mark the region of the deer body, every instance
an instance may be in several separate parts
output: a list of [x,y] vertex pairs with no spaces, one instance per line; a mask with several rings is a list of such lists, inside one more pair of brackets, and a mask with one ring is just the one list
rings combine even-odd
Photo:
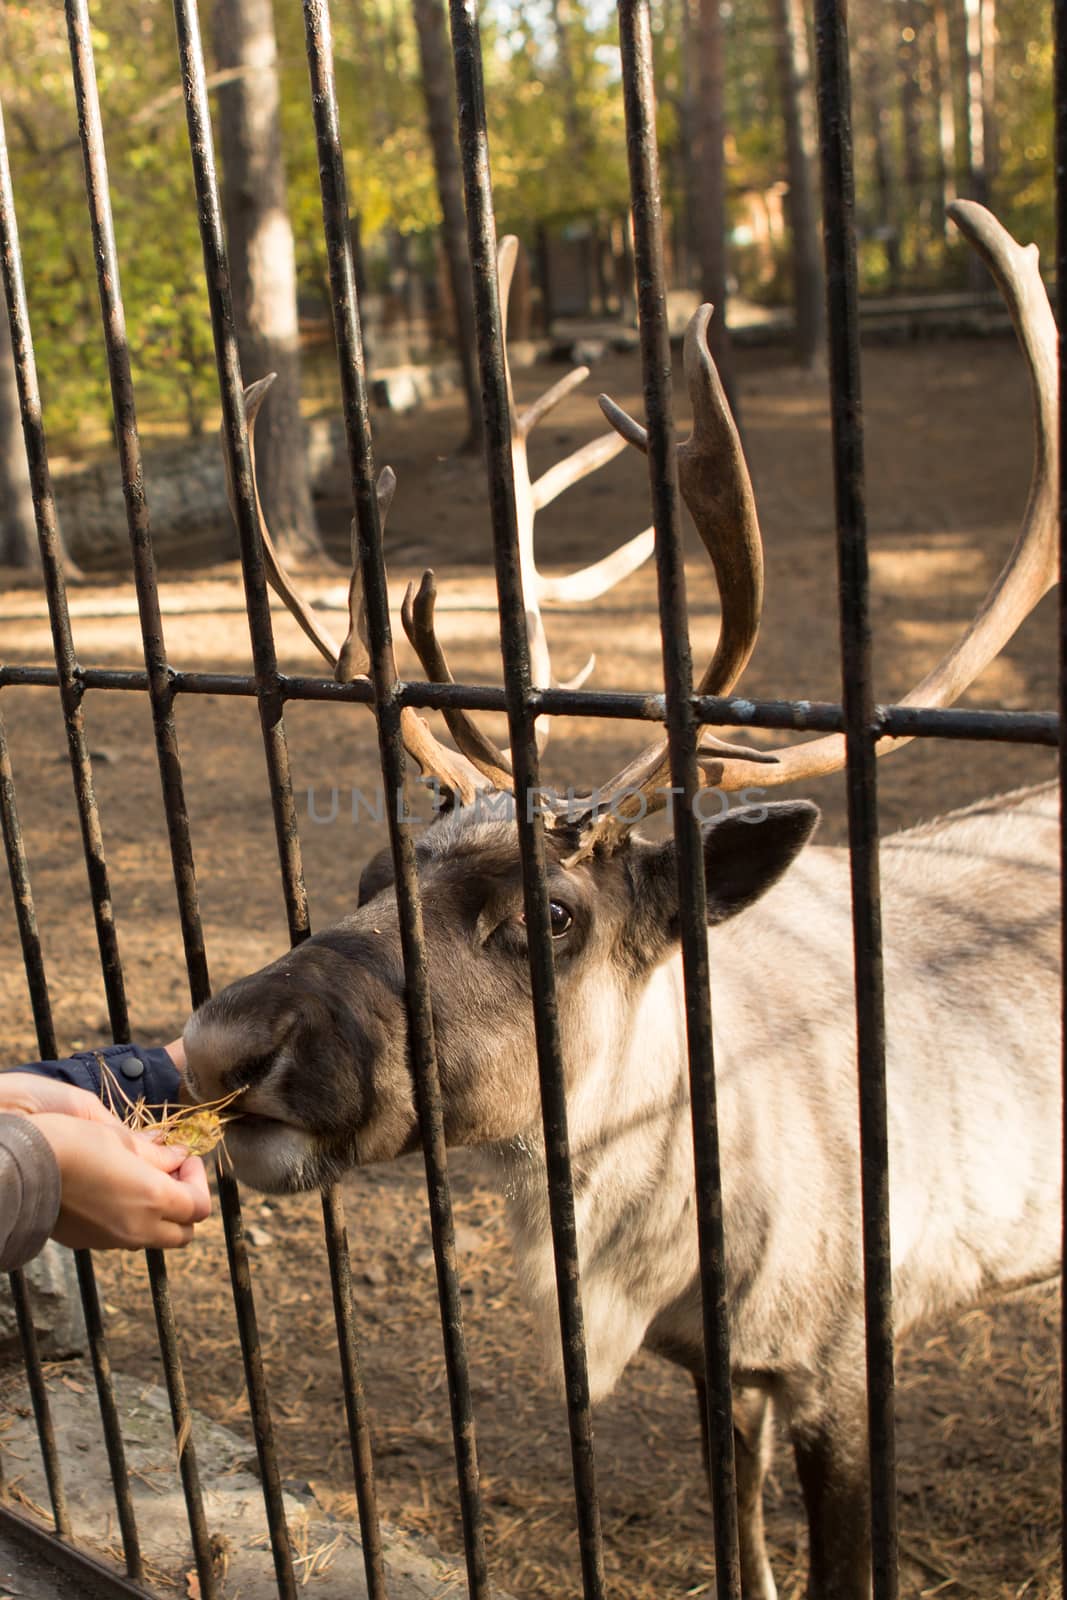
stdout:
[[[761,1523],[770,1407],[781,1408],[792,1437],[810,1528],[810,1600],[867,1600],[870,1574],[858,1128],[849,875],[844,851],[804,847],[818,814],[811,804],[794,801],[728,812],[702,830],[709,917],[743,1595],[774,1600]],[[898,1329],[997,1287],[1054,1274],[1060,1251],[1059,838],[1056,790],[1040,788],[990,801],[884,842],[883,891],[893,1287]],[[571,810],[546,817],[545,842],[592,1394],[606,1395],[642,1343],[691,1371],[703,1402],[703,1348],[674,846],[642,839],[634,823],[666,805],[672,763],[659,740]],[[242,1092],[226,1143],[239,1177],[271,1192],[327,1185],[354,1163],[389,1159],[417,1145],[418,1123],[407,1045],[400,926],[389,861],[366,869],[355,914],[207,1002],[186,1029],[188,1091],[202,1101]],[[518,1263],[551,1357],[557,1351],[556,1308],[521,874],[515,825],[478,812],[482,791],[513,788],[512,763],[465,711],[444,712],[458,750],[442,745],[410,706],[399,719],[408,753],[442,785],[454,809],[423,832],[415,847],[447,1141],[484,1149],[508,1200]],[[905,703],[951,705],[1057,578],[1057,333],[1033,247],[1021,248],[981,206],[959,201],[950,213],[999,280],[1030,376],[1037,433],[1033,477],[1018,539],[973,621]],[[694,430],[676,452],[680,489],[715,569],[723,608],[719,642],[697,688],[707,696],[730,694],[756,643],[764,578],[756,507],[738,435],[707,344],[710,306],[693,316],[684,347]],[[528,433],[573,384],[566,378],[511,421],[530,652],[540,682],[551,677],[539,600],[598,593],[648,554],[647,534],[553,588],[533,562],[532,514],[617,451],[614,441],[593,441],[531,485],[525,452]],[[696,752],[700,785],[728,793],[806,781],[844,766],[845,740],[837,734],[769,753],[726,744],[703,732]],[[369,654],[360,574],[352,576],[348,638],[335,646],[278,564],[264,523],[263,546],[272,583],[343,681],[367,671]],[[452,680],[435,625],[433,573],[402,607],[403,626],[430,681]],[[618,434],[645,450],[645,428],[603,401]],[[387,468],[377,483],[382,518],[396,482]],[[514,260],[506,244],[499,259],[503,300]],[[251,420],[264,392],[262,382],[245,396]],[[880,738],[879,755],[908,741]]]
[[[846,852],[812,847],[762,900],[710,933],[731,1351],[738,1398],[735,1416],[744,1594],[774,1595],[762,1540],[759,1491],[766,1462],[769,1399],[788,1417],[811,1522],[811,1595],[857,1599],[869,1593],[860,1195],[849,878]],[[894,1308],[898,1330],[1008,1285],[1059,1272],[1061,1212],[1058,806],[1052,787],[993,802],[885,841],[883,871]],[[680,956],[655,971],[618,1035],[632,1042],[615,1060],[593,1054],[571,1099],[582,1281],[593,1396],[607,1394],[641,1343],[689,1370],[702,1388],[703,1350]],[[522,1274],[547,1340],[558,1342],[543,1170],[532,1133],[492,1157],[504,1182]]]
[[[707,830],[706,845],[731,1348],[738,1389],[737,1428],[746,1596],[773,1595],[758,1523],[768,1399],[787,1417],[809,1506],[813,1596],[864,1597],[869,1586],[857,1105],[847,853],[813,846],[788,865],[811,827],[815,809],[797,803],[733,813]],[[883,845],[892,1239],[898,1328],[1005,1284],[1053,1275],[1059,1262],[1058,795],[1052,787],[1007,796],[888,840]],[[559,939],[557,966],[591,1386],[595,1398],[608,1394],[642,1343],[702,1377],[703,1357],[681,963],[674,930],[673,850],[634,838],[607,858],[554,868],[549,892],[573,921]],[[227,1143],[239,1177],[269,1190],[326,1183],[352,1161],[391,1158],[414,1145],[418,1125],[404,1047],[403,976],[394,890],[374,880],[355,915],[208,1001],[186,1030],[191,1087],[204,1098],[247,1088]],[[473,821],[462,811],[431,826],[417,847],[448,1141],[483,1147],[506,1196],[519,1268],[550,1357],[558,1357],[557,1317],[514,826]],[[762,852],[750,873],[744,857],[758,843]]]

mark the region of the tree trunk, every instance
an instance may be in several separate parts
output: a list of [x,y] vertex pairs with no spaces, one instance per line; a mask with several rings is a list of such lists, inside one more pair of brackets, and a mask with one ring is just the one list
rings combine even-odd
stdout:
[[999,165],[999,143],[996,114],[995,79],[996,23],[995,0],[981,0],[981,53],[983,141],[988,192],[996,181]]
[[441,0],[413,0],[422,82],[442,223],[442,236],[456,321],[456,345],[461,366],[468,418],[468,431],[463,450],[481,451],[483,440],[480,379],[478,369],[473,292],[461,169],[454,131],[454,96],[450,50]]
[[982,36],[983,0],[965,0],[966,24],[966,132],[965,149],[968,197],[984,205],[988,204],[988,174],[985,143],[986,121],[985,115],[986,95],[983,80],[984,53]]
[[920,40],[922,21],[916,0],[901,0],[899,23],[900,47],[898,52],[904,176],[907,204],[907,221],[914,240],[914,265],[921,270],[925,264],[925,234],[926,224],[920,122],[920,107],[922,102]]
[[531,337],[532,305],[530,264],[525,246],[520,243],[517,256],[509,303],[509,339],[512,344],[529,342]]
[[777,63],[785,142],[788,189],[786,207],[791,239],[791,259],[795,315],[795,350],[798,362],[810,371],[825,364],[825,296],[814,181],[816,153],[815,116],[806,25],[802,0],[774,0],[774,21],[777,37]]
[[957,196],[956,182],[957,161],[955,108],[954,104],[951,41],[947,0],[932,0],[934,19],[934,36],[931,60],[932,90],[938,109],[938,173],[936,229],[944,237],[948,233],[947,210]]
[[240,75],[219,89],[219,126],[224,178],[223,191],[235,317],[243,376],[248,384],[274,370],[278,376],[257,425],[257,479],[266,517],[278,547],[292,556],[323,553],[313,514],[300,411],[300,373],[294,241],[287,206],[281,142],[275,32],[270,0],[218,0],[215,16],[216,55],[220,69],[239,69]]
[[681,146],[681,173],[684,198],[684,251],[678,251],[684,262],[684,285],[689,288],[693,284],[696,266],[700,259],[700,233],[701,197],[697,155],[698,125],[698,109],[700,102],[700,72],[698,56],[700,33],[698,6],[700,0],[682,0],[681,14],[682,62],[682,79],[679,104],[679,135]]
[[636,319],[635,282],[636,275],[633,245],[631,216],[628,212],[625,216],[615,218],[612,223],[612,249],[615,262],[616,292],[619,305],[619,319],[625,326],[632,326]]
[[[990,169],[986,134],[992,130],[992,83],[986,84],[985,69],[992,60],[992,44],[984,38],[985,28],[992,30],[993,19],[992,8],[983,0],[965,0],[966,30],[965,42],[966,64],[966,178],[965,195],[987,207],[990,203]],[[968,283],[975,292],[989,291],[992,279],[980,257],[973,251],[968,253]]]
[[21,425],[18,393],[9,324],[6,309],[0,304],[0,565],[31,570],[39,567],[40,561],[30,480]]
[[899,287],[901,262],[900,255],[899,211],[895,175],[889,139],[889,117],[885,99],[885,82],[887,74],[887,55],[883,36],[881,0],[876,0],[865,12],[865,24],[860,51],[860,81],[870,123],[875,181],[879,212],[877,232],[885,247],[890,289],[894,291]]
[[727,274],[724,134],[725,47],[721,0],[699,0],[698,53],[699,92],[696,108],[697,237],[699,242],[700,290],[702,300],[713,304],[714,312],[709,331],[709,344],[736,419],[738,415],[736,386],[726,318]]
[[540,290],[542,330],[546,337],[550,336],[552,324],[555,317],[555,305],[552,276],[552,249],[550,237],[544,224],[537,224],[535,243],[537,266],[537,277]]
[[569,145],[576,159],[585,157],[588,153],[588,129],[585,125],[578,102],[571,39],[572,13],[570,0],[550,0],[549,8],[557,55],[557,70],[563,98],[563,112]]

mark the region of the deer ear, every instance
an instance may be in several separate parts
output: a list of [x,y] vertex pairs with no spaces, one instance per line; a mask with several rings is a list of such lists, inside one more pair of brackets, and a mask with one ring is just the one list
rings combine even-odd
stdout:
[[394,870],[391,849],[387,846],[377,853],[363,868],[359,881],[357,905],[361,907],[385,889],[391,887],[394,881]]
[[809,838],[821,816],[818,807],[804,800],[738,808],[709,823],[702,832],[708,918],[710,925],[725,921],[758,900],[785,872]]
[[[759,899],[785,872],[812,833],[820,815],[818,808],[806,800],[741,807],[727,812],[704,825],[702,832],[708,924],[722,923]],[[632,928],[636,946],[651,960],[662,960],[679,938],[677,867],[675,840],[658,845],[632,838],[629,870],[639,913]]]

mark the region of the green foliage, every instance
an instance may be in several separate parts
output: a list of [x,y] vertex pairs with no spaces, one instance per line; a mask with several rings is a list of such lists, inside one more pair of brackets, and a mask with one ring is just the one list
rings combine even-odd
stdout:
[[[213,367],[195,203],[180,94],[173,93],[177,77],[172,13],[161,0],[108,0],[105,26],[94,26],[92,41],[108,148],[111,193],[134,377],[142,407],[176,413],[195,431],[213,394]],[[73,89],[61,12],[36,3],[3,11],[0,83],[7,122],[32,325],[46,413],[52,429],[73,434],[98,433],[109,426],[110,406],[93,252],[73,103]]]
[[1000,57],[997,80],[1000,165],[993,184],[993,202],[1004,223],[1023,240],[1034,240],[1039,246],[1047,270],[1054,260],[1053,173],[1054,124],[1052,11],[1048,8],[1034,6],[1025,0],[1000,0]]
[[[130,344],[141,410],[201,428],[215,402],[211,341],[171,10],[167,0],[97,0],[93,41],[102,100]],[[492,163],[499,224],[532,243],[536,227],[624,215],[627,205],[626,148],[615,15],[607,0],[492,0],[483,17]],[[83,437],[107,431],[110,405],[62,13],[38,0],[0,7],[0,82],[11,152],[37,354],[51,429]],[[857,193],[862,267],[868,288],[888,287],[887,230],[897,240],[904,277],[936,285],[960,270],[935,228],[938,134],[932,72],[933,0],[856,0],[851,9],[856,100]],[[396,235],[431,237],[439,219],[412,16],[404,0],[339,0],[334,9],[334,33],[350,195],[366,245]],[[746,220],[779,211],[785,167],[771,0],[725,0],[727,161],[730,220],[751,242],[735,250],[735,268],[754,292],[781,293],[787,237],[755,250]],[[1039,241],[1048,261],[1052,239],[1052,50],[1050,10],[1026,0],[998,0],[996,108],[1001,163],[992,178],[992,202],[1008,226]],[[277,8],[286,160],[302,290],[321,300],[326,274],[300,7]],[[696,0],[654,0],[653,17],[665,206],[678,217],[685,211]],[[904,74],[921,75],[916,127],[924,187],[913,195],[904,183]],[[876,112],[894,174],[894,196],[888,201],[874,161]],[[963,0],[945,0],[953,13],[953,46],[959,66]],[[863,74],[871,61],[880,104],[875,108]],[[957,125],[963,126],[963,89],[956,87]],[[918,18],[918,43],[903,31]]]

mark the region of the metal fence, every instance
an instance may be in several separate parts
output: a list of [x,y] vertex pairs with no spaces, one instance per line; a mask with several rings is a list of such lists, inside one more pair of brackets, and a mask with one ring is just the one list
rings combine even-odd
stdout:
[[[82,706],[96,691],[125,691],[148,696],[193,1006],[208,997],[207,967],[173,707],[178,695],[232,695],[256,698],[268,773],[288,922],[293,943],[310,932],[282,713],[288,700],[361,701],[374,706],[386,793],[400,794],[406,781],[399,713],[406,706],[507,710],[517,794],[539,789],[537,714],[565,713],[666,723],[673,783],[684,796],[697,789],[696,738],[700,723],[844,732],[855,919],[875,1596],[889,1600],[897,1591],[886,1107],[877,848],[876,739],[887,733],[1057,745],[1060,718],[1036,713],[876,708],[872,695],[845,0],[815,0],[841,597],[843,704],[734,701],[693,697],[669,388],[648,0],[618,0],[666,689],[663,695],[532,689],[518,546],[478,17],[474,0],[450,0],[461,141],[484,397],[489,480],[505,689],[396,681],[389,619],[327,0],[303,0],[333,312],[372,658],[371,683],[337,683],[282,675],[276,658],[256,514],[196,0],[174,0],[194,176],[224,418],[225,447],[231,456],[255,672],[251,677],[176,671],[169,665],[162,627],[110,208],[87,0],[65,0],[103,319],[143,640],[145,670],[100,670],[77,663],[64,584],[5,142],[0,137],[0,241],[55,653],[55,669],[0,666],[0,686],[37,685],[59,689],[112,1031],[129,1039],[128,1013]],[[717,1592],[722,1600],[740,1595],[704,882],[699,824],[693,807],[674,807],[696,1144]],[[605,1592],[541,816],[517,806],[584,1594],[591,1600]],[[490,1594],[458,1272],[412,836],[389,808],[407,985],[410,1042],[422,1128],[470,1595]],[[55,1536],[0,1505],[0,1528],[44,1546],[70,1572],[115,1595],[147,1593],[108,1355],[106,1332],[88,1253],[76,1259],[126,1561],[124,1579],[71,1544],[59,1453],[21,1275],[12,1280],[55,1521]],[[217,1179],[279,1596],[296,1597],[293,1555],[283,1506],[237,1185],[221,1166]],[[341,1199],[336,1188],[322,1195],[368,1591],[386,1594]],[[163,1254],[149,1253],[150,1280],[201,1595],[218,1595]],[[44,1057],[57,1053],[13,781],[0,726],[0,814],[40,1048]],[[1058,172],[1067,168],[1067,5],[1057,5]],[[1060,183],[1058,281],[1067,282],[1067,183]]]

